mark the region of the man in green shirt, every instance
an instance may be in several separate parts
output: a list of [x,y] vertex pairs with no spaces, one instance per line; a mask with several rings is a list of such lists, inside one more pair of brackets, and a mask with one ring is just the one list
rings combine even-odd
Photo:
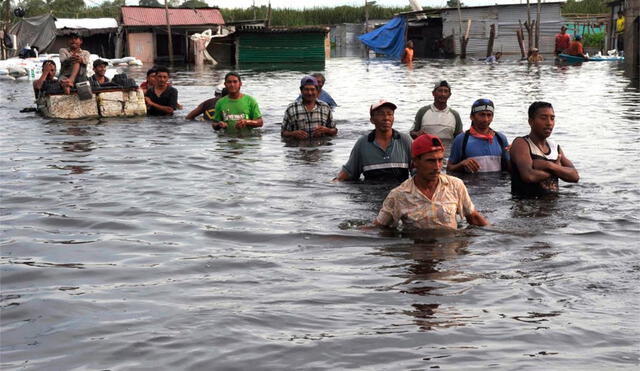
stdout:
[[228,91],[228,95],[218,100],[215,107],[215,114],[212,125],[215,130],[225,129],[232,130],[247,128],[261,127],[263,124],[262,116],[256,100],[252,97],[241,93],[240,90],[242,84],[240,75],[235,72],[230,72],[225,75],[224,84]]

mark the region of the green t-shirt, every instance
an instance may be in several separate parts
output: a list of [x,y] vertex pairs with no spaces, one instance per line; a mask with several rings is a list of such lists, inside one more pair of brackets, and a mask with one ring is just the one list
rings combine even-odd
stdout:
[[234,130],[236,121],[243,119],[255,120],[261,117],[261,113],[256,100],[252,97],[248,95],[244,95],[238,99],[232,99],[228,96],[220,98],[216,104],[215,111],[214,121],[222,121],[226,122],[228,126],[227,129]]

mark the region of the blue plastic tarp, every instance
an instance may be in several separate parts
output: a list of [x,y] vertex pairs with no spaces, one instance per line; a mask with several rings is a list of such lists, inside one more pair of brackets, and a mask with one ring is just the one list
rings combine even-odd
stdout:
[[383,26],[359,37],[360,41],[366,45],[377,53],[386,55],[398,59],[402,57],[405,45],[405,37],[406,19],[400,16],[394,18]]

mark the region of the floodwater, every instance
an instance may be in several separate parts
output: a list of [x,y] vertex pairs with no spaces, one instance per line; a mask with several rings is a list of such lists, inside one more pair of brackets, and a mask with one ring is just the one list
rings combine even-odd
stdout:
[[[45,119],[18,111],[33,102],[29,83],[0,81],[1,240],[0,367],[4,370],[30,369],[179,370],[340,370],[487,369],[510,370],[570,369],[589,370],[637,369],[640,337],[638,240],[640,236],[639,190],[640,93],[630,88],[619,64],[601,62],[559,67],[550,62],[535,67],[508,60],[496,65],[438,60],[416,61],[412,70],[391,61],[337,58],[326,61],[327,89],[341,106],[335,111],[339,132],[335,139],[298,146],[281,141],[278,125],[287,104],[298,94],[297,85],[305,69],[243,69],[243,91],[259,100],[266,124],[257,134],[240,138],[221,135],[202,122],[185,122],[183,116],[208,96],[227,70],[179,71],[172,77],[185,109],[172,118],[151,118],[63,121]],[[454,87],[450,105],[460,111],[468,128],[467,113],[473,100],[485,96],[497,103],[493,127],[512,138],[528,133],[525,110],[533,100],[547,100],[555,105],[557,122],[553,137],[581,172],[578,184],[563,184],[558,198],[539,200],[512,200],[508,176],[465,177],[474,204],[493,222],[489,228],[463,228],[456,233],[395,234],[361,230],[357,227],[373,219],[391,184],[331,183],[358,137],[372,128],[368,121],[368,105],[381,97],[398,103],[395,128],[407,132],[419,107],[431,102],[431,85],[442,77]],[[144,74],[144,68],[128,72],[139,80]]]

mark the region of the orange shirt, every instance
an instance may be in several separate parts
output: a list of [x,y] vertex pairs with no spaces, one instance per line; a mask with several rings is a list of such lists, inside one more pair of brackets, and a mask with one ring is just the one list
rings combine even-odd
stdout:
[[414,50],[410,48],[405,48],[403,57],[401,61],[403,63],[411,63],[413,59]]
[[582,44],[578,41],[573,41],[571,42],[569,47],[566,53],[570,55],[576,56],[580,56],[584,55],[584,52]]
[[555,37],[555,49],[557,52],[561,52],[568,48],[569,47],[571,42],[571,38],[569,34],[565,33],[564,34],[560,33],[557,33]]

